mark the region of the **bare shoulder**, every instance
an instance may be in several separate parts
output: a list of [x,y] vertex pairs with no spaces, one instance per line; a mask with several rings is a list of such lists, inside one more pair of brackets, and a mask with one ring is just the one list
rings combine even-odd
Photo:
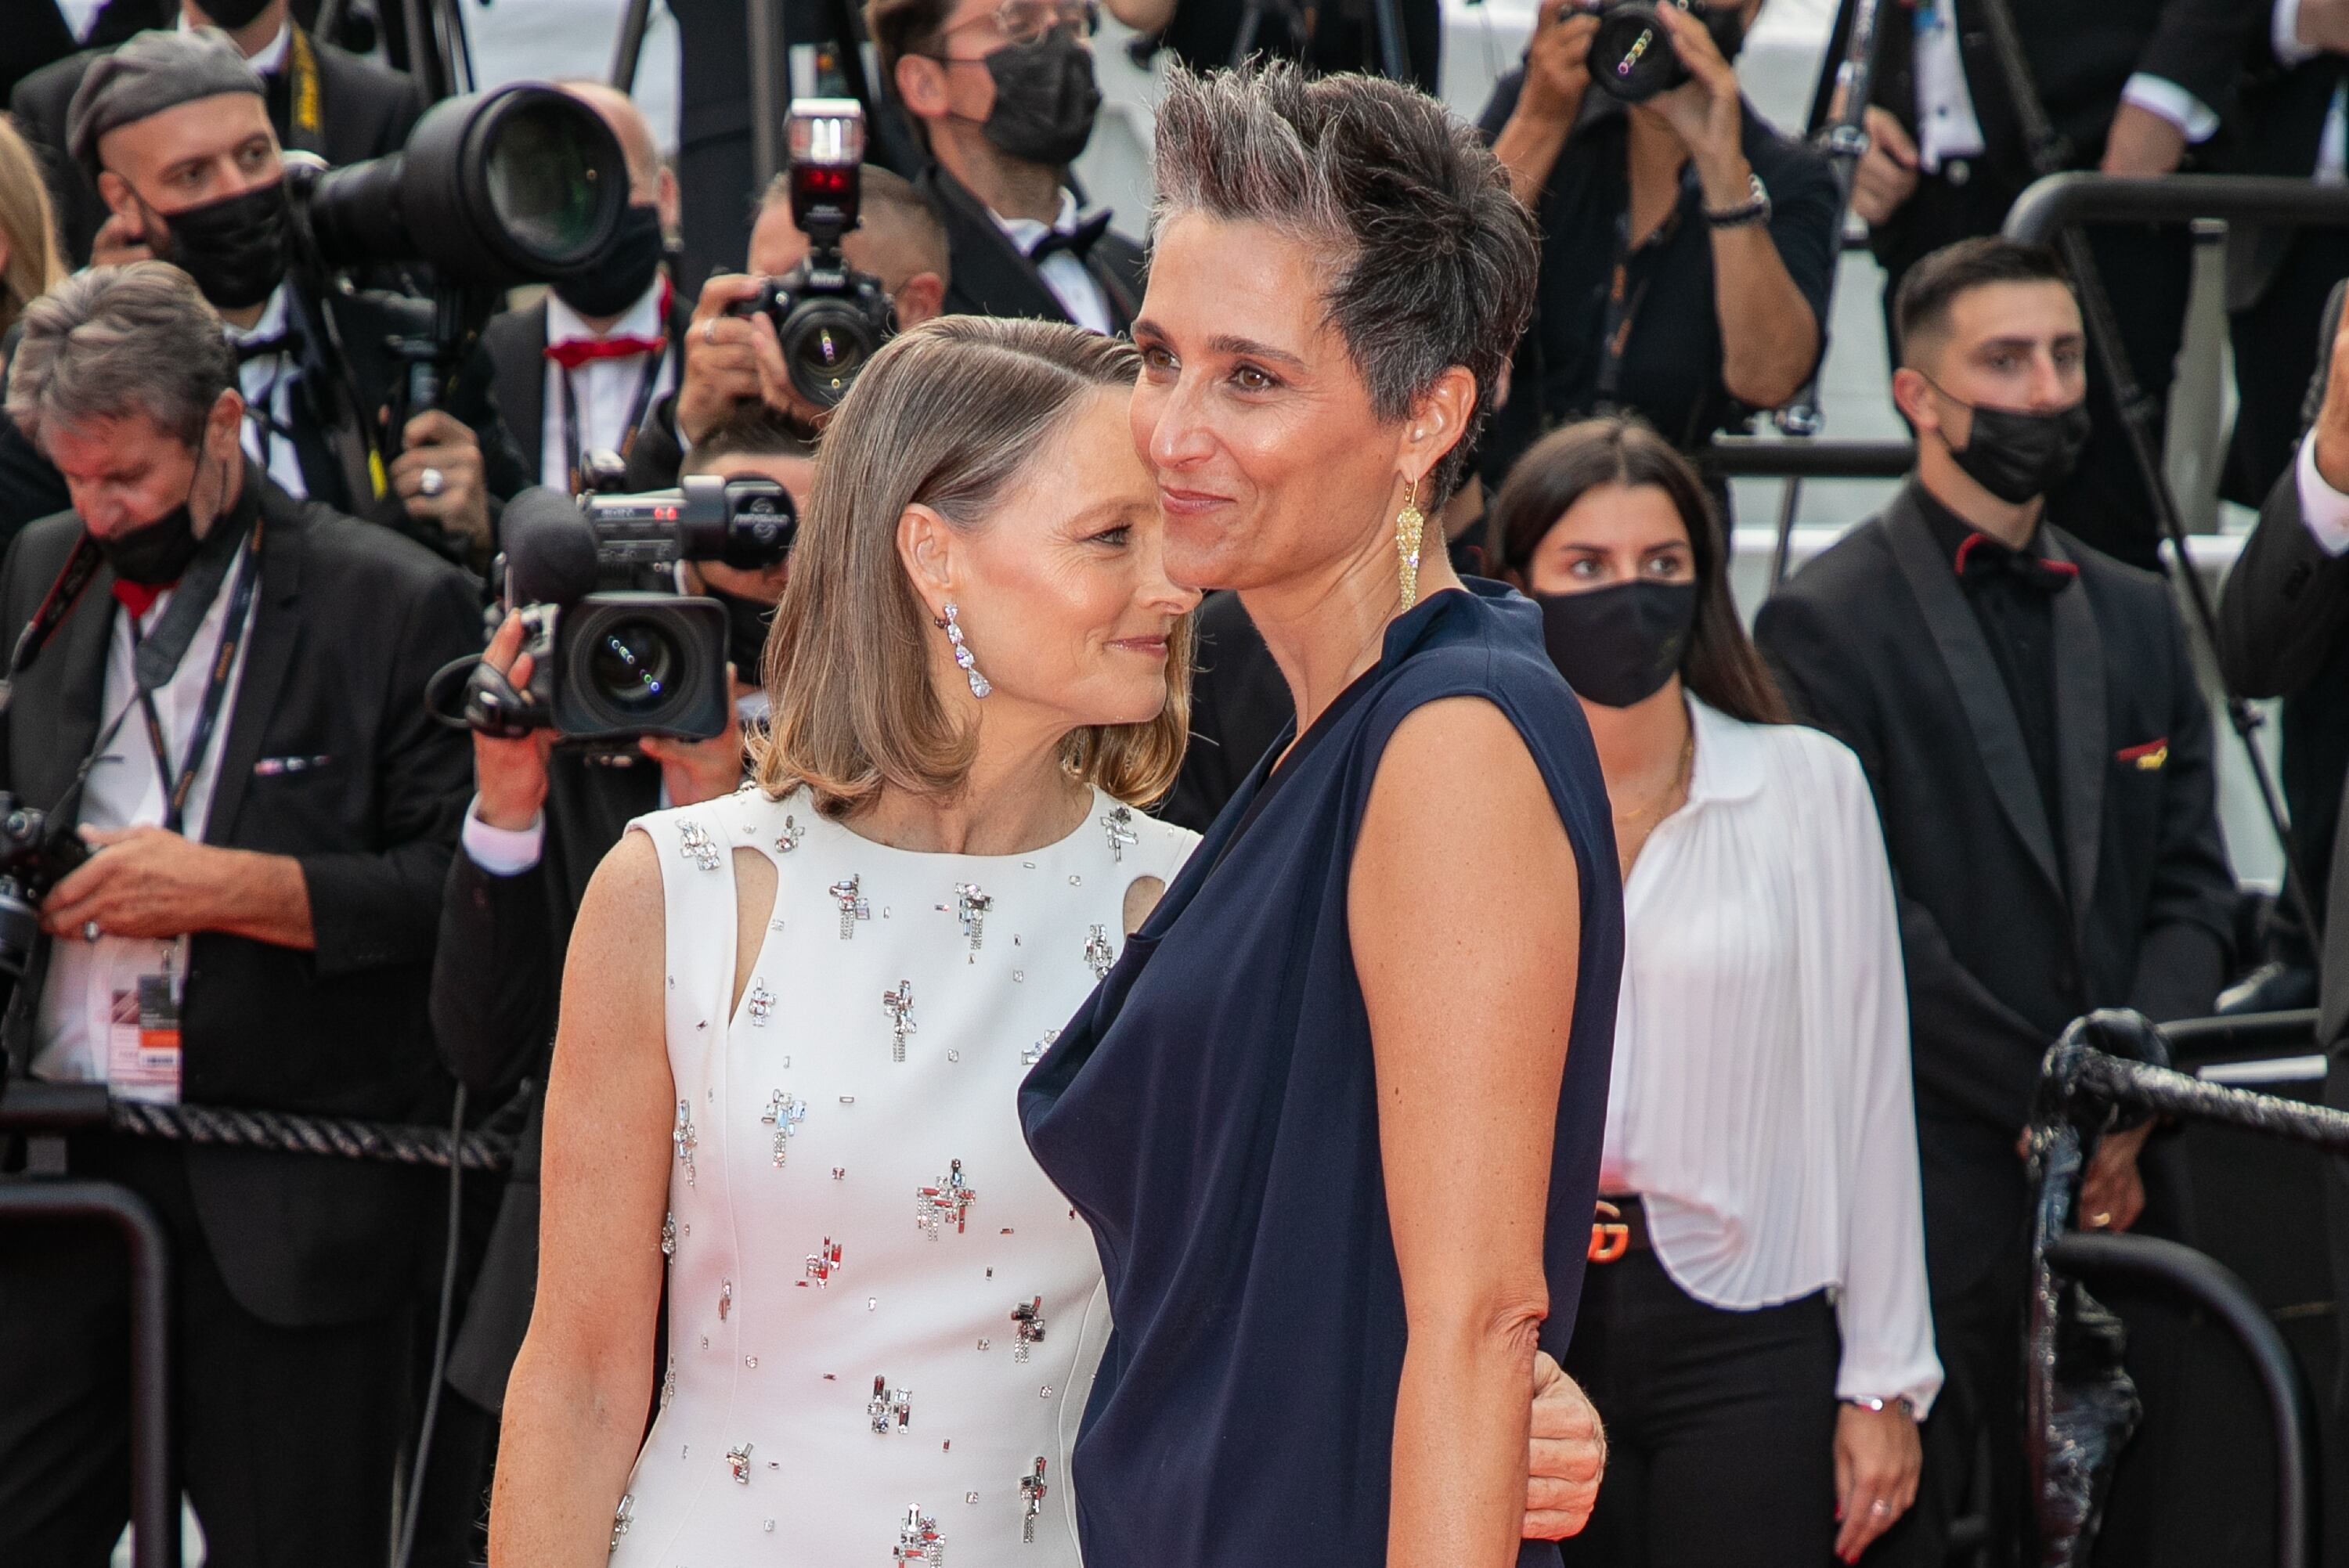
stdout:
[[[1440,698],[1416,707],[1395,727],[1381,758],[1366,816],[1374,819],[1402,809],[1413,820],[1408,831],[1433,841],[1482,837],[1542,818],[1557,826],[1557,810],[1523,734],[1494,701],[1475,695]],[[1442,812],[1425,809],[1437,798],[1446,802]]]
[[579,922],[584,926],[592,916],[661,919],[664,913],[664,894],[657,852],[649,833],[639,827],[626,831],[600,862],[583,898]]

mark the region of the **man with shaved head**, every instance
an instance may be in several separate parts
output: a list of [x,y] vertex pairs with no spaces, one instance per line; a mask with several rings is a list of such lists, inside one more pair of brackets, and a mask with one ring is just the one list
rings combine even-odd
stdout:
[[581,459],[597,449],[626,454],[651,409],[678,382],[691,302],[678,294],[665,263],[681,211],[675,175],[661,160],[649,123],[627,96],[602,83],[579,81],[559,84],[602,116],[625,151],[631,199],[610,251],[579,277],[554,284],[541,302],[498,316],[487,327],[483,340],[496,369],[498,399],[535,482],[574,492],[581,487]]

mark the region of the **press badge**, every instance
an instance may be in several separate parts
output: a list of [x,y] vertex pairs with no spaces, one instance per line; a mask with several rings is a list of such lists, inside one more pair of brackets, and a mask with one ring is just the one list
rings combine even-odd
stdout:
[[181,1071],[181,1004],[183,988],[183,943],[128,942],[109,972],[108,1076],[110,1091],[118,1098],[157,1103],[179,1102]]

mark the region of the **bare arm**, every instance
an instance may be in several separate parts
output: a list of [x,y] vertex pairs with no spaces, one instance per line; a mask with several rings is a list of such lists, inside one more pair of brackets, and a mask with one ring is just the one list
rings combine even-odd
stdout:
[[1569,0],[1543,0],[1527,49],[1523,80],[1516,105],[1493,142],[1494,151],[1508,172],[1513,192],[1528,210],[1537,206],[1550,172],[1569,135],[1589,82],[1587,57],[1597,25],[1596,15],[1587,11],[1569,11]]
[[[1556,1117],[1574,1005],[1580,925],[1576,860],[1544,782],[1518,734],[1496,708],[1477,699],[1431,703],[1404,720],[1387,745],[1359,837],[1349,888],[1349,923],[1371,1033],[1381,1114],[1380,1142],[1409,1333],[1393,1432],[1389,1568],[1477,1568],[1516,1562],[1526,1501],[1528,1421],[1537,1336],[1548,1309],[1543,1253]],[[1464,817],[1425,810],[1464,774],[1485,780],[1477,810]]]
[[602,1568],[609,1553],[611,1520],[642,1438],[653,1385],[655,1318],[661,1282],[660,1233],[667,1193],[671,1080],[664,1044],[664,907],[656,851],[643,833],[629,832],[603,862],[586,892],[574,933],[547,1097],[542,1169],[541,1256],[534,1311],[506,1394],[492,1519],[491,1558],[496,1568]]

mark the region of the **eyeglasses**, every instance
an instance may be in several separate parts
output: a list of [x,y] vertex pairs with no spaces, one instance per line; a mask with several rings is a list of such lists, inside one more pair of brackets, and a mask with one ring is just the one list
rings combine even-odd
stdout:
[[1089,38],[1099,31],[1101,7],[1098,0],[1006,0],[995,11],[949,28],[942,37],[972,26],[990,26],[1004,43],[1032,46],[1057,33]]

